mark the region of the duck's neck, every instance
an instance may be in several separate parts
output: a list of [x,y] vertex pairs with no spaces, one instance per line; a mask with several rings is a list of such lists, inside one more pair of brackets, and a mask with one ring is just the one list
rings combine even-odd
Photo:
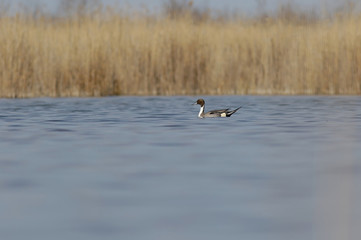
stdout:
[[205,105],[201,106],[198,116],[199,118],[203,118],[204,110],[204,106]]

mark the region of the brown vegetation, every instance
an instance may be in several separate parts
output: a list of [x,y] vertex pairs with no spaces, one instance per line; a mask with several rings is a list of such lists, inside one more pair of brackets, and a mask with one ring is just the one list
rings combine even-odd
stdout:
[[280,17],[271,17],[267,16],[251,19],[212,19],[207,11],[194,14],[190,3],[180,15],[171,11],[172,15],[152,16],[145,14],[123,15],[109,10],[55,18],[39,14],[35,15],[18,14],[14,16],[3,15],[0,20],[0,97],[32,97],[45,96],[56,97],[79,96],[140,95],[246,94],[361,94],[361,15],[355,14],[341,15],[323,19],[293,14]]

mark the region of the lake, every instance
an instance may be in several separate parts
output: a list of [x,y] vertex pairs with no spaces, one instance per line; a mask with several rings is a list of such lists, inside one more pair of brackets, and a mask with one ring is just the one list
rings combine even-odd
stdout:
[[0,99],[0,238],[9,240],[70,239],[102,239],[193,240],[244,239],[251,240],[358,239],[361,235],[361,103],[361,97],[351,96],[204,96],[207,110],[244,106],[230,118],[198,119],[199,106],[190,105],[199,97],[134,97],[34,99]]

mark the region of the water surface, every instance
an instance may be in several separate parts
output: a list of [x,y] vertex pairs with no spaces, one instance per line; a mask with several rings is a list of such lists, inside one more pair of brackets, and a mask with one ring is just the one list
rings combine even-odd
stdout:
[[0,239],[148,239],[152,240],[185,239],[247,239],[252,240],[277,239],[359,239],[361,220],[361,97],[290,97],[221,96],[217,97],[205,97],[207,109],[244,106],[230,118],[210,119],[197,119],[199,107],[191,105],[198,97],[124,97],[77,99],[0,99]]

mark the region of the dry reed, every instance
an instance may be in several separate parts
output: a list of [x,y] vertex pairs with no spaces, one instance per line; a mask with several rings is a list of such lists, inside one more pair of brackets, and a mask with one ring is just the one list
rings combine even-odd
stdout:
[[128,95],[191,95],[214,94],[361,94],[361,16],[355,15],[329,20],[320,20],[307,24],[275,19],[216,21],[196,21],[187,14],[177,18],[140,16],[128,17],[112,14],[104,15],[100,14],[75,18],[51,19],[46,17],[4,16],[0,18],[0,97],[14,98],[47,96],[52,97]]

